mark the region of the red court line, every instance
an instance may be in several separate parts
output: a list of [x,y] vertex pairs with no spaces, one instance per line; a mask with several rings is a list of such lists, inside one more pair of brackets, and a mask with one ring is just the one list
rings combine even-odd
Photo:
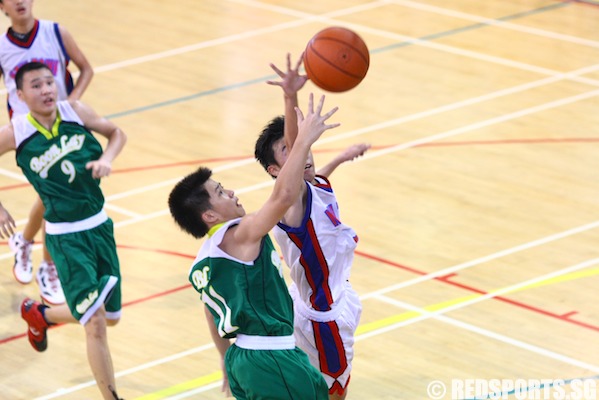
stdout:
[[[569,317],[578,312],[574,311],[561,315],[521,302],[513,300],[503,296],[493,296],[492,299],[510,304],[520,308],[528,310],[553,318],[599,332],[599,326],[575,320]],[[423,276],[429,273],[409,267],[375,256],[356,250],[355,253],[360,256],[388,265],[398,268]],[[470,286],[453,281],[450,279],[458,274],[451,274],[449,275],[432,278],[436,280],[475,293],[483,295],[489,294],[489,292]]]
[[[480,141],[457,141],[437,142],[425,143],[413,147],[439,147],[475,145],[495,145],[518,144],[552,144],[575,143],[599,143],[599,138],[546,138],[542,139],[516,139]],[[144,166],[116,169],[112,171],[113,174],[126,173],[159,169],[163,169],[188,165],[192,165],[199,166],[206,163],[223,162],[251,159],[251,156],[241,155],[185,161],[176,163],[160,164]],[[0,187],[0,191],[4,191],[29,187],[30,183],[19,183]],[[322,149],[314,150],[314,154],[324,153],[339,152],[344,149],[334,148]],[[372,146],[372,150],[378,150],[397,146],[395,145]]]
[[227,157],[223,157],[206,159],[202,159],[173,163],[144,166],[116,169],[111,172],[115,174],[124,173],[152,170],[153,169],[159,169],[175,167],[189,165],[195,165],[199,166],[205,163],[224,162],[247,159],[251,159],[253,157],[245,156],[229,156]]
[[[492,299],[510,304],[517,307],[537,313],[585,328],[599,332],[599,326],[593,325],[569,318],[577,312],[574,311],[561,315],[521,302],[509,299],[503,296],[494,296]],[[192,284],[186,284],[123,303],[123,308],[155,299],[190,288]],[[429,273],[397,263],[371,254],[356,250],[356,255],[410,272],[422,276]],[[194,259],[196,256],[183,253],[159,249],[128,245],[117,245],[117,248],[133,250],[147,251],[189,259]],[[432,278],[435,280],[443,283],[452,285],[468,291],[483,295],[489,292],[450,280],[450,278],[457,274],[452,274],[445,276]],[[20,334],[0,339],[0,345],[22,338],[26,337],[26,334]],[[55,325],[51,329],[57,328],[62,325]],[[6,242],[0,242],[0,245],[6,245]]]

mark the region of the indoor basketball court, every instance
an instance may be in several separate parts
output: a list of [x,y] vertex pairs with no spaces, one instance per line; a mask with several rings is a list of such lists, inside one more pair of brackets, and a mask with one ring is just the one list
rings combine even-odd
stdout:
[[[463,388],[473,383],[516,382],[526,395],[503,385],[489,391],[500,398],[533,398],[535,381],[547,387],[599,399],[599,244],[599,4],[592,1],[524,0],[359,0],[307,2],[264,0],[100,1],[34,0],[34,16],[64,24],[94,67],[95,75],[82,100],[122,128],[129,138],[109,177],[102,180],[108,214],[113,220],[123,279],[123,314],[120,324],[107,330],[119,395],[126,399],[222,399],[220,361],[208,330],[201,301],[186,276],[201,243],[177,229],[169,213],[166,200],[174,184],[201,165],[209,167],[225,188],[233,189],[249,213],[264,203],[274,183],[253,157],[255,140],[267,121],[284,112],[282,89],[264,83],[278,78],[268,63],[284,68],[288,51],[295,62],[316,32],[336,25],[356,32],[369,47],[369,69],[364,79],[351,90],[330,94],[309,81],[299,95],[300,107],[306,107],[309,93],[326,95],[325,108],[340,107],[331,120],[342,125],[325,133],[313,147],[317,169],[353,143],[368,143],[372,146],[365,156],[340,166],[331,176],[344,222],[356,231],[360,238],[350,280],[363,302],[348,399],[474,399],[479,395]],[[4,240],[0,257],[0,399],[100,399],[86,356],[84,330],[78,325],[58,325],[48,330],[48,350],[38,354],[30,347],[19,308],[24,297],[39,297],[36,284],[20,285],[12,275],[13,254]],[[0,159],[0,200],[23,229],[36,195],[15,164],[14,152]],[[42,259],[39,237],[33,252],[34,272]],[[1,28],[6,30],[10,21],[3,16]],[[7,113],[0,113],[0,123],[8,122]]]

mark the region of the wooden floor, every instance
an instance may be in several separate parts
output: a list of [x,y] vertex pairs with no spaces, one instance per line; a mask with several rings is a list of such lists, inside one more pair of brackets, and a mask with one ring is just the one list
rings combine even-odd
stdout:
[[[452,379],[570,379],[591,377],[599,387],[599,22],[599,5],[588,2],[544,0],[334,0],[306,2],[287,0],[182,0],[177,2],[130,0],[35,1],[35,15],[60,22],[70,30],[97,72],[83,100],[123,128],[130,140],[114,166],[114,174],[103,181],[109,215],[114,219],[123,275],[124,305],[122,322],[108,332],[120,394],[127,399],[221,399],[218,356],[209,336],[198,296],[187,283],[187,271],[200,244],[177,230],[167,210],[166,198],[174,183],[201,164],[211,167],[225,187],[234,188],[248,211],[256,209],[271,191],[270,179],[252,157],[254,141],[265,122],[283,111],[281,91],[264,83],[275,78],[268,62],[283,66],[287,51],[298,57],[310,37],[325,26],[340,25],[353,29],[365,39],[372,56],[367,78],[354,91],[328,95],[327,104],[341,106],[334,120],[343,123],[314,146],[317,165],[324,165],[336,152],[357,141],[373,144],[368,156],[342,167],[332,176],[345,222],[357,230],[360,240],[351,279],[364,302],[348,399],[428,399],[435,380],[447,386],[447,393],[434,398],[470,398],[451,394]],[[0,393],[1,399],[99,399],[85,355],[83,329],[79,326],[60,326],[49,330],[49,349],[40,355],[30,348],[17,307],[25,296],[37,296],[36,285],[20,286],[12,276],[12,254],[4,241],[0,247]],[[23,227],[35,197],[14,163],[14,154],[0,158],[0,199]],[[309,83],[299,96],[305,106],[309,91],[322,92]],[[37,269],[42,253],[37,246],[33,254]],[[9,19],[0,18],[4,30]]]

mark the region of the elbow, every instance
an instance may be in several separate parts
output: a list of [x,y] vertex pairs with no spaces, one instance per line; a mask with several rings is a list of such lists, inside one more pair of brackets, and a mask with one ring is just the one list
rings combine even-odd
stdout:
[[127,142],[128,138],[127,136],[122,130],[118,129],[119,135],[122,143],[124,146]]

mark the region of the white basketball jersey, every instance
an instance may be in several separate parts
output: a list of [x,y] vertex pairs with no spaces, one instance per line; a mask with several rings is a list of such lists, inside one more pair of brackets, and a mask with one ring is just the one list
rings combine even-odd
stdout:
[[276,240],[280,247],[287,265],[291,268],[291,277],[307,307],[317,311],[330,311],[341,297],[346,289],[354,254],[358,239],[354,230],[340,221],[338,204],[330,183],[325,177],[317,176],[317,186],[306,182],[308,189],[305,214],[300,227],[290,227],[280,222],[273,231]]
[[70,59],[64,47],[57,23],[43,20],[36,20],[34,27],[28,39],[24,42],[7,32],[0,39],[0,65],[8,95],[8,103],[9,115],[14,116],[28,113],[28,109],[25,103],[20,100],[17,95],[15,76],[19,68],[28,62],[37,61],[48,65],[54,76],[58,90],[58,100],[65,100],[72,89],[73,85],[72,78],[67,68]]

